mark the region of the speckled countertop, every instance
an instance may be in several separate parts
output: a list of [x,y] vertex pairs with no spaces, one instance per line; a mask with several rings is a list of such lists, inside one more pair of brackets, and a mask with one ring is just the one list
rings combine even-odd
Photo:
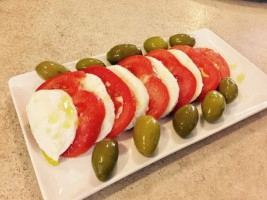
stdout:
[[[0,199],[42,199],[40,191],[8,88],[8,80],[13,76],[33,70],[36,64],[44,60],[52,60],[63,63],[106,52],[115,44],[128,42],[140,45],[148,36],[159,35],[166,37],[179,32],[187,32],[207,27],[217,34],[260,68],[267,74],[267,3],[262,2],[209,0],[197,1],[192,0],[184,1],[169,0],[165,1],[142,0],[130,1],[124,0],[114,1],[59,0],[55,1],[49,0],[0,0],[0,89],[1,93],[0,106],[1,129],[0,144]],[[127,177],[95,194],[88,198],[93,200],[107,199],[111,200],[134,199],[203,199],[207,200],[222,199],[262,200],[267,198],[267,109],[206,139],[169,156]]]

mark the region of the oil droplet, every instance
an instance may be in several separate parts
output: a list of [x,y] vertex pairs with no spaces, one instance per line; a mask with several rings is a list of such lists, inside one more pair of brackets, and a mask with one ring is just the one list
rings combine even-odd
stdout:
[[[61,135],[60,132],[57,132],[53,137],[54,140],[58,140],[59,139]],[[57,146],[56,144],[55,146]]]
[[189,57],[187,60],[186,58],[186,63],[189,64],[191,63],[191,59]]
[[63,135],[61,134],[59,132],[57,133],[53,136],[52,141],[53,147],[57,149],[58,150],[62,147],[63,143],[62,139],[60,137]]
[[59,121],[60,117],[58,112],[53,112],[49,117],[48,122],[51,124],[57,123]]
[[79,120],[76,120],[75,122],[75,126],[78,127],[79,123]]
[[57,161],[56,161],[51,158],[43,151],[42,152],[45,158],[48,162],[49,163],[54,166],[60,165],[58,164],[61,162]]
[[173,67],[171,66],[167,69],[171,72],[173,71]]
[[110,96],[109,95],[105,95],[103,99],[104,102],[106,102],[110,100]]
[[69,121],[65,121],[63,125],[63,128],[67,129],[71,128],[71,123]]
[[67,118],[69,119],[73,119],[75,115],[75,109],[71,104],[71,99],[67,96],[63,96],[60,103],[58,107],[59,109],[60,110],[66,113]]
[[110,82],[107,81],[105,84],[108,88],[109,87],[111,86]]
[[233,70],[237,68],[237,65],[233,64],[234,65],[229,65],[229,67],[232,71]]
[[214,65],[218,70],[219,68],[219,67],[217,63],[214,63]]
[[47,128],[46,130],[47,134],[51,134],[52,131],[51,128]]
[[202,77],[209,77],[209,75],[205,73],[203,69],[201,68],[199,68],[199,69],[201,73]]
[[142,75],[140,78],[141,81],[145,84],[148,82],[152,75]]
[[123,99],[122,96],[118,96],[114,98],[116,99],[115,100],[121,103],[123,103]]
[[37,103],[38,102],[38,98],[35,96],[33,100],[34,103]]
[[238,98],[241,99],[247,98],[247,96],[240,94],[238,94]]
[[240,84],[244,81],[245,77],[245,75],[246,74],[243,73],[239,74],[236,78],[237,82]]

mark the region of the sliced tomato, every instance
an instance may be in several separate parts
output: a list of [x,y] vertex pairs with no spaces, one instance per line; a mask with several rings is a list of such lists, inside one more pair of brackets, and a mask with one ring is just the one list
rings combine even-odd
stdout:
[[197,48],[196,47],[197,51],[201,52],[206,56],[208,60],[210,60],[219,71],[221,75],[221,78],[228,77],[230,77],[230,70],[229,66],[223,57],[218,53],[211,49],[207,48]]
[[48,80],[41,85],[37,90],[48,89],[61,89],[68,93],[72,98],[74,104],[77,110],[79,123],[74,141],[66,151],[61,155],[67,157],[75,157],[89,150],[91,146],[95,143],[100,132],[101,127],[105,114],[105,109],[102,101],[96,96],[92,93],[79,88],[80,84],[80,79],[85,78],[85,73],[81,71],[77,72],[71,72],[59,75]]
[[73,142],[70,146],[61,156],[68,157],[75,157],[79,155],[88,151],[96,141],[99,135],[101,128],[101,126],[105,116],[105,108],[102,101],[98,97],[92,93],[84,90],[79,90],[76,94],[73,99],[73,104],[77,107],[79,119],[79,124],[77,129],[75,138]]
[[186,104],[188,104],[194,95],[196,90],[196,85],[197,83],[195,78],[191,71],[189,70],[185,67],[176,59],[174,55],[173,55],[168,51],[164,49],[158,49],[152,51],[147,54],[146,55],[146,56],[150,56],[155,58],[162,62],[167,69],[172,73],[177,80],[179,87],[180,87],[179,96],[178,102],[175,108],[176,111],[179,107],[180,107]]
[[201,93],[197,99],[198,101],[202,101],[208,92],[216,89],[220,83],[221,77],[220,73],[218,69],[214,67],[213,63],[202,53],[202,50],[200,50],[197,48],[192,48],[192,50],[186,54],[189,56],[199,69],[201,73],[204,86],[203,87]]
[[[221,77],[222,78],[226,77],[230,77],[230,69],[228,64],[222,56],[218,53],[211,49],[207,48],[193,48],[195,49],[199,52],[200,52],[204,55],[205,55],[207,59],[213,63],[215,67],[219,70]],[[171,48],[172,49],[177,49],[182,51],[187,54],[191,51],[192,47],[184,45],[177,45]]]
[[38,87],[36,91],[43,89],[61,89],[68,93],[72,98],[75,94],[76,94],[79,89],[80,83],[79,79],[84,78],[86,73],[79,71],[76,72],[70,72],[58,75],[46,81]]
[[87,73],[93,74],[99,77],[105,85],[108,93],[110,96],[114,104],[115,108],[115,115],[116,117],[111,132],[107,135],[108,139],[116,136],[120,134],[128,125],[131,121],[134,116],[136,108],[136,104],[135,99],[130,89],[129,88],[118,76],[108,69],[104,67],[100,66],[91,66],[82,70]]
[[[171,48],[176,49],[177,49],[182,51],[187,54],[199,69],[201,73],[204,86],[203,87],[201,93],[197,99],[198,101],[202,101],[208,92],[217,88],[219,84],[221,79],[221,75],[219,70],[214,66],[214,64],[211,59],[215,60],[215,57],[211,55],[210,51],[206,51],[206,48],[194,48],[184,45],[178,45]],[[206,55],[210,54],[210,56]]]
[[149,105],[148,103],[149,109],[146,114],[149,115],[153,116],[157,119],[160,118],[165,111],[169,102],[169,95],[168,91],[166,87],[161,80],[157,77],[153,75],[151,76],[147,76],[149,77],[143,76],[142,79],[141,79],[145,86],[148,92],[149,96]]
[[118,64],[126,68],[142,81],[146,88],[148,92],[149,96],[149,109],[146,114],[154,117],[157,119],[162,115],[167,107],[169,100],[169,94],[167,89],[163,82],[157,77],[153,70],[152,64],[151,63],[147,57],[139,55],[135,55],[137,56],[132,56],[125,59],[119,62]]

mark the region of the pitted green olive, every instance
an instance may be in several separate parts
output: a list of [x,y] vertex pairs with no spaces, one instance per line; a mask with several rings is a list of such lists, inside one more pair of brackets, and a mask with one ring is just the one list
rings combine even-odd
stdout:
[[134,132],[133,137],[135,145],[138,151],[145,156],[152,156],[158,144],[160,137],[160,123],[154,117],[147,115],[146,116],[142,116],[137,119],[134,129]]
[[116,140],[112,139],[103,139],[103,140],[97,143],[93,151],[92,156],[92,166],[97,177],[100,181],[105,181],[108,179],[116,164],[118,159],[119,150],[118,149],[118,144]]
[[80,60],[79,60],[76,65],[76,70],[78,70],[78,71],[90,66],[96,65],[106,67],[106,65],[101,61],[97,59],[93,58],[85,58]]
[[160,37],[150,37],[152,38],[148,38],[144,43],[144,49],[147,51],[145,52],[149,52],[156,49],[168,49],[168,44],[164,38]]
[[35,67],[35,70],[40,77],[45,80],[47,80],[57,75],[64,73],[71,71],[70,70],[62,65],[51,61],[45,61],[43,62],[42,62]]
[[196,43],[195,38],[187,34],[178,34],[174,35],[169,38],[169,42],[170,46],[181,45],[185,45],[193,47],[195,44]]
[[131,44],[119,44],[121,45],[117,45],[110,49],[110,50],[107,54],[107,60],[112,64],[116,64],[122,60],[130,56],[137,55],[142,55],[142,52],[140,48],[135,45]]
[[225,98],[227,104],[233,102],[236,98],[238,95],[238,86],[236,84],[231,78],[227,77],[225,78],[223,78],[220,83],[219,88],[220,89],[218,89],[220,93],[222,93]]
[[191,132],[196,126],[198,122],[199,116],[197,108],[193,105],[189,104],[183,106],[176,111],[174,116],[173,119],[173,126],[177,134],[183,138],[189,135]]
[[217,91],[210,91],[205,97],[201,105],[202,113],[205,120],[211,123],[214,122],[219,119],[222,115],[225,109],[225,105],[226,105],[225,99],[223,95]]

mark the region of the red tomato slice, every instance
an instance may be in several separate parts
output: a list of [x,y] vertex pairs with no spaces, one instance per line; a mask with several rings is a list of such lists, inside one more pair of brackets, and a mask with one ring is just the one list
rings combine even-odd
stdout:
[[[116,136],[120,134],[128,125],[131,121],[134,116],[136,108],[136,104],[135,99],[131,91],[125,83],[115,74],[111,71],[104,67],[100,66],[91,66],[82,70],[87,73],[93,74],[99,77],[105,85],[108,93],[110,96],[114,104],[115,108],[115,113],[116,117],[111,132],[107,135],[108,139]],[[122,98],[122,101],[119,99]]]
[[198,50],[199,51],[203,53],[214,65],[219,71],[221,75],[221,78],[228,77],[230,77],[230,69],[227,63],[223,57],[218,53],[211,49],[205,48],[197,48]]
[[[226,67],[221,67],[221,71],[218,70],[218,68],[214,67],[215,59],[217,64],[218,62],[218,66],[223,66],[219,63],[222,63],[214,51],[204,48],[194,48],[184,45],[178,45],[173,47],[173,49],[177,49],[182,51],[188,55],[196,65],[199,69],[201,73],[204,86],[203,85],[202,91],[198,98],[197,99],[198,101],[202,101],[208,92],[217,88],[220,82],[221,78],[221,73],[226,74],[224,75],[228,74]],[[229,73],[230,75],[230,70]]]
[[201,73],[204,86],[203,87],[201,93],[197,99],[198,101],[202,101],[208,92],[216,89],[218,86],[220,82],[221,78],[220,73],[217,68],[215,68],[213,64],[202,52],[197,49],[195,49],[193,48],[188,54],[188,55],[196,65],[199,69]]
[[61,89],[68,93],[72,98],[75,94],[76,94],[79,89],[80,83],[79,79],[86,77],[84,72],[80,72],[76,71],[78,72],[70,72],[58,75],[46,81],[38,87],[36,91],[43,89]]
[[61,89],[68,93],[72,98],[73,102],[77,109],[78,114],[79,124],[77,129],[75,138],[73,142],[70,147],[61,155],[67,157],[75,157],[89,150],[91,146],[95,143],[100,132],[101,127],[105,114],[105,109],[102,101],[96,96],[94,94],[84,90],[79,89],[80,84],[79,80],[85,77],[85,73],[81,71],[79,72],[71,72],[59,75],[48,80],[41,85],[37,90],[48,89]]
[[167,89],[163,82],[157,77],[153,70],[153,68],[149,59],[144,56],[138,55],[134,56],[132,56],[125,59],[119,62],[118,64],[126,68],[131,72],[144,83],[149,95],[149,109],[146,114],[154,117],[157,119],[162,115],[166,108],[168,104],[169,100],[169,94]]
[[88,151],[96,141],[99,135],[101,128],[101,126],[105,116],[105,108],[102,101],[98,97],[92,93],[84,90],[79,90],[76,94],[73,99],[73,104],[77,107],[79,119],[79,124],[77,129],[75,138],[73,142],[70,146],[61,156],[68,157],[75,157],[79,155]]
[[179,107],[180,107],[186,104],[188,104],[194,95],[196,90],[196,85],[197,83],[195,78],[193,74],[176,59],[174,55],[171,54],[171,53],[164,49],[158,49],[152,51],[147,54],[146,55],[146,56],[150,56],[155,58],[162,62],[166,68],[170,69],[169,70],[174,76],[177,80],[179,87],[180,87],[179,96],[178,102],[175,108],[176,111]]
[[[221,75],[221,78],[228,77],[230,77],[230,70],[229,66],[223,57],[218,53],[211,49],[207,48],[194,48],[196,49],[200,52],[201,52],[206,56],[208,60],[210,60],[219,71]],[[192,47],[184,45],[178,45],[171,48],[172,49],[177,49],[182,51],[186,53],[187,54],[191,51]]]

